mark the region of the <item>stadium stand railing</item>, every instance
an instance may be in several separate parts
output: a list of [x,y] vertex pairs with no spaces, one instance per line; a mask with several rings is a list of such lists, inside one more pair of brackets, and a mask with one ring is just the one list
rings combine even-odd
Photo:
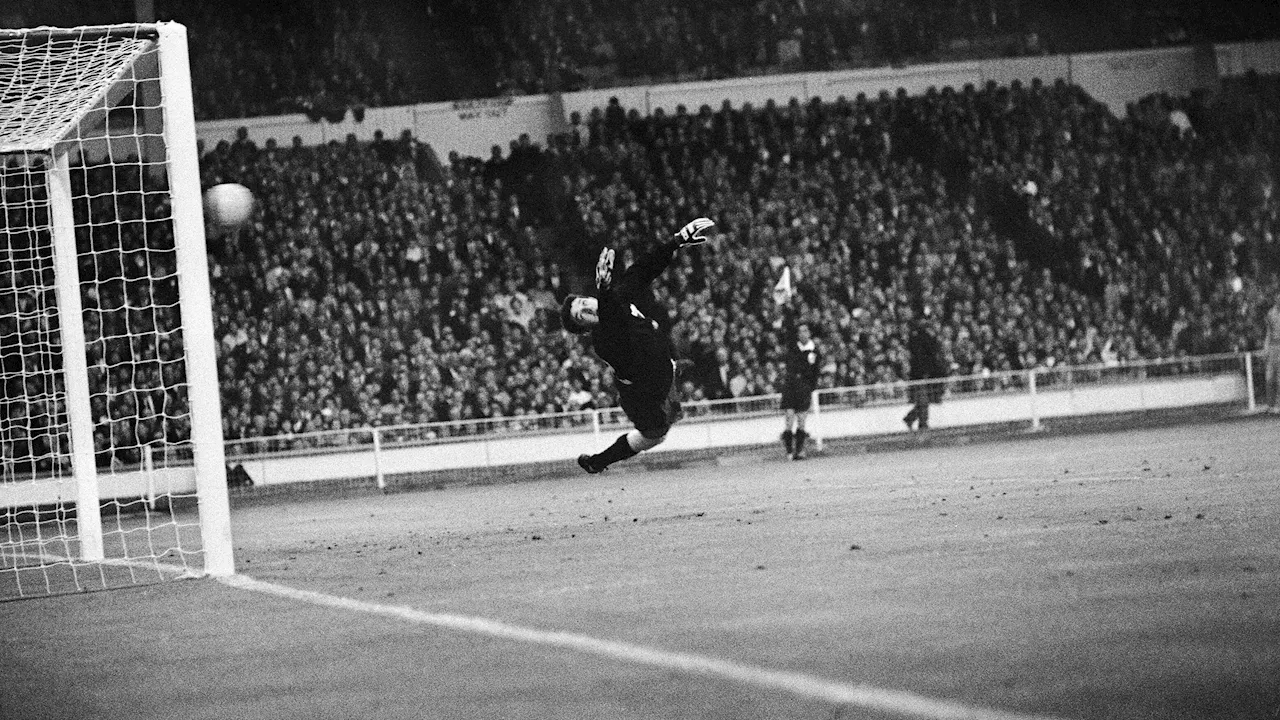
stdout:
[[[904,381],[816,390],[809,425],[816,452],[824,452],[824,443],[837,440],[885,438],[908,434],[901,420],[913,385],[937,383],[945,389],[931,413],[931,431],[961,428],[969,432],[1014,428],[1032,432],[1055,419],[1218,408],[1248,413],[1256,409],[1254,394],[1263,368],[1251,351],[1210,355],[986,373],[923,381]],[[577,470],[571,459],[578,453],[596,449],[630,427],[619,407],[566,412],[375,427],[229,440],[225,444],[232,494],[332,483],[377,486],[425,484],[433,486],[493,481],[497,477],[531,477]],[[673,428],[664,444],[642,457],[648,461],[669,454],[721,455],[751,451],[775,444],[781,427],[780,395],[776,394],[684,403],[684,419]],[[148,446],[139,465],[118,468],[111,486],[102,488],[103,500],[149,498],[150,488],[194,483],[188,444],[166,446],[158,443]],[[18,479],[6,471],[0,490],[0,507],[39,506],[58,490],[54,482],[7,482]]]
[[[816,390],[809,426],[819,452],[824,441],[841,438],[881,436],[906,433],[902,420],[912,385],[934,383],[943,385],[942,400],[934,407],[932,428],[1020,425],[1033,431],[1050,419],[1228,405],[1252,411],[1255,365],[1251,352],[997,372],[927,381],[906,381]],[[256,485],[372,477],[380,488],[396,475],[442,474],[440,481],[466,481],[470,474],[500,468],[556,464],[602,444],[630,427],[619,407],[408,425],[397,425],[227,441],[227,462],[243,468]],[[671,451],[724,452],[774,443],[781,425],[778,393],[758,396],[684,403],[684,418],[651,456]]]

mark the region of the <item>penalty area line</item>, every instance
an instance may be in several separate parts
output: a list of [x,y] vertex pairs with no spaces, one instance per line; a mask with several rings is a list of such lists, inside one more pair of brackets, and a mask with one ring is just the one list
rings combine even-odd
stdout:
[[833,681],[800,673],[767,669],[689,653],[673,652],[573,633],[532,629],[480,617],[422,611],[409,607],[378,604],[261,581],[244,575],[237,574],[215,578],[231,587],[325,607],[397,619],[419,625],[426,625],[544,646],[557,647],[625,662],[692,674],[714,677],[744,685],[784,691],[806,699],[859,707],[902,716],[935,720],[1050,720],[1048,716],[1020,714],[978,707],[897,690]]

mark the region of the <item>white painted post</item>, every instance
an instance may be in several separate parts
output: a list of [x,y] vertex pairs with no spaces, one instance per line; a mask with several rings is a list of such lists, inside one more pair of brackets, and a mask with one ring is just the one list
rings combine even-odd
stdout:
[[1256,412],[1255,390],[1253,376],[1252,352],[1246,351],[1244,354],[1244,369],[1246,386],[1247,404],[1247,410],[1251,413]]
[[218,384],[216,346],[214,337],[197,142],[194,118],[186,27],[175,22],[158,23],[161,96],[163,100],[165,145],[168,151],[167,165],[172,207],[180,301],[179,308],[186,346],[185,356],[194,461],[205,572],[216,577],[235,574]]
[[1038,432],[1041,428],[1041,421],[1037,398],[1037,383],[1035,370],[1033,367],[1028,373],[1028,384],[1030,400],[1031,422],[1031,429]]
[[68,153],[55,153],[49,173],[49,197],[54,249],[55,281],[62,351],[63,371],[71,446],[72,473],[76,486],[76,517],[81,560],[100,561],[104,559],[99,488],[96,465],[79,277]]
[[386,486],[386,482],[382,462],[382,453],[381,434],[378,427],[371,428],[373,443],[375,474],[376,485],[380,490],[385,490]]
[[818,432],[809,431],[810,426],[806,422],[806,430],[811,438],[814,442],[816,451],[821,452],[823,448],[823,439],[821,431],[821,423],[819,419],[821,411],[819,399],[820,395],[819,391],[815,389],[811,395],[811,404],[813,419],[819,421],[814,424]]
[[143,445],[143,469],[147,490],[147,505],[150,510],[156,510],[153,447],[149,441],[147,444]]
[[1146,366],[1138,368],[1138,381],[1139,403],[1140,409],[1145,413],[1148,409],[1146,401],[1147,379]]

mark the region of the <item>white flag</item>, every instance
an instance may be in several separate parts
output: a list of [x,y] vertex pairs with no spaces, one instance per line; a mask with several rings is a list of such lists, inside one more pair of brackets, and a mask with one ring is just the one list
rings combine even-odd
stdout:
[[792,288],[790,271],[789,266],[783,268],[782,274],[774,289],[773,294],[776,303],[780,304],[784,304],[790,301],[792,294]]

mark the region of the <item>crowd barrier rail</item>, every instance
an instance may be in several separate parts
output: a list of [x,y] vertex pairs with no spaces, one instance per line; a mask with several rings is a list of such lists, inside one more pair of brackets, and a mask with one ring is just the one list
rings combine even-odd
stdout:
[[[909,432],[901,419],[910,406],[913,386],[938,385],[941,400],[930,407],[932,429],[1017,425],[1034,432],[1051,419],[1215,406],[1238,406],[1243,411],[1255,410],[1255,357],[1246,352],[1077,366],[1062,366],[847,387],[824,387],[815,391],[807,426],[816,452],[822,452],[824,442],[844,438],[872,438]],[[631,427],[618,407],[556,413],[350,429],[225,441],[225,454],[234,478],[248,476],[254,487],[371,478],[381,488],[394,476],[431,474],[445,478],[498,468],[519,472],[522,467],[562,463],[569,468],[579,453],[597,451]],[[782,424],[779,394],[683,403],[684,418],[673,427],[664,443],[647,453],[646,458],[677,451],[725,452],[777,443]],[[170,491],[195,487],[189,446],[149,446],[141,464],[101,475],[102,499],[149,497],[160,487]],[[52,478],[0,483],[0,508],[51,504],[75,491]]]

